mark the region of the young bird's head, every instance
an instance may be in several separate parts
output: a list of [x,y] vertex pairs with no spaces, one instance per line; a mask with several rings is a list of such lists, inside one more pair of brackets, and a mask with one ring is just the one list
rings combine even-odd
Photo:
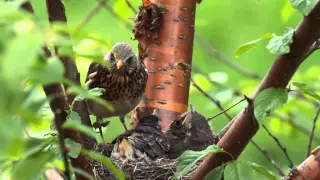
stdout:
[[103,58],[109,63],[111,72],[116,72],[122,74],[129,74],[138,68],[140,68],[140,62],[138,58],[134,53],[132,48],[129,44],[120,42],[114,45],[109,53]]

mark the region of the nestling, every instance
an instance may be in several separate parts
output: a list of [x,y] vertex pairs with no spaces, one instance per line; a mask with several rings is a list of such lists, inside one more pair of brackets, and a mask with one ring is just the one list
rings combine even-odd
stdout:
[[[94,62],[90,64],[86,79],[85,81],[87,89],[102,88],[105,90],[100,97],[110,104],[115,110],[111,111],[102,105],[87,99],[88,109],[90,113],[96,116],[98,125],[103,123],[103,118],[106,118],[114,116],[119,116],[124,128],[127,130],[125,123],[125,115],[135,108],[144,95],[145,90],[148,77],[147,71],[144,64],[134,53],[131,46],[125,43],[117,43],[112,47],[111,51],[104,56],[104,60],[110,67]],[[99,129],[101,130],[101,125]]]
[[171,123],[167,131],[166,130],[166,135],[169,141],[171,148],[168,154],[168,157],[174,159],[178,157],[186,150],[200,151],[205,149],[208,146],[212,144],[216,144],[219,140],[217,135],[213,132],[211,130],[206,118],[196,111],[194,106],[190,105],[190,111],[186,112],[181,115]]
[[115,158],[119,159],[123,161],[144,159],[148,161],[153,160],[160,158],[166,157],[167,154],[170,148],[169,143],[167,139],[161,130],[159,122],[160,122],[157,116],[153,114],[154,115],[147,116],[141,119],[138,123],[136,127],[122,134],[116,138],[113,142],[115,144],[111,156]]

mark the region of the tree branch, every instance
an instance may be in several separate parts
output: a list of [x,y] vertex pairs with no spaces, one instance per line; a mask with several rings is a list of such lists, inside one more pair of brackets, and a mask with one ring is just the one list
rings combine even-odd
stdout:
[[[74,96],[68,96],[69,103],[68,103],[62,87],[60,83],[54,83],[54,84],[43,86],[46,95],[50,101],[49,102],[51,108],[54,114],[54,119],[59,136],[59,140],[60,148],[62,152],[64,160],[66,171],[66,178],[70,179],[70,175],[67,151],[64,144],[64,138],[68,137],[82,144],[83,144],[81,138],[77,132],[64,130],[61,129],[61,125],[65,122],[68,114],[66,112],[69,108],[69,104],[73,100]],[[66,22],[66,19],[63,4],[59,1],[51,1],[47,1],[48,13],[50,21],[51,22],[58,20]],[[61,56],[60,58],[64,65],[65,71],[65,76],[74,82],[80,85],[80,77],[74,62],[70,58],[65,56]],[[93,174],[92,170],[88,161],[84,156],[80,155],[77,159],[70,159],[73,166],[80,168],[84,170],[89,174]],[[33,14],[34,12],[30,2],[26,2],[21,7]],[[51,56],[50,52],[46,46],[44,46],[43,49],[47,58]],[[86,179],[80,175],[76,174],[76,179]],[[89,144],[86,140],[85,142]],[[91,144],[92,146],[93,140]]]
[[313,120],[313,124],[312,131],[311,131],[308,145],[307,158],[310,154],[311,150],[312,142],[314,135],[315,130],[317,121],[320,113],[320,104],[317,110],[316,114]]
[[[265,149],[264,149],[257,144],[254,140],[250,140],[250,141],[270,162],[270,163],[274,165],[275,169],[276,168],[280,175],[284,176],[285,175],[281,168],[280,167],[272,158]],[[220,114],[222,113],[225,114],[230,122],[218,133],[218,137],[221,139],[230,128],[231,126],[237,118],[237,115],[236,117],[232,119],[230,115],[228,114],[226,110],[222,110],[222,112],[218,114]],[[208,94],[192,80],[194,86],[195,84],[196,86],[196,87],[203,95],[209,99],[219,107],[219,109],[223,109],[222,105],[219,103],[215,103],[220,101],[214,98]],[[245,95],[245,100],[246,98],[250,103],[250,99],[248,100],[248,99]],[[239,103],[243,101],[242,99]],[[220,106],[220,107],[218,106],[219,104]],[[229,107],[228,109],[230,109]]]
[[77,29],[80,29],[84,27],[96,14],[100,11],[103,6],[105,6],[106,0],[99,0],[95,7],[82,19],[80,23],[77,27]]
[[[290,48],[290,53],[279,56],[276,60],[257,90],[252,99],[253,101],[259,93],[265,89],[273,87],[276,88],[285,88],[289,82],[299,66],[304,60],[314,42],[320,37],[320,25],[319,21],[320,13],[320,3],[318,3],[309,15],[305,17],[296,30],[294,36],[294,40]],[[238,157],[246,146],[250,139],[254,136],[258,129],[258,126],[253,122],[257,123],[254,117],[253,106],[251,111],[250,103],[246,109],[247,110],[242,111],[228,131],[218,143],[218,146],[230,153],[236,158]],[[213,155],[209,155],[198,167],[192,179],[197,180],[203,179],[211,170],[220,165],[231,160],[230,157],[219,154],[215,154]],[[251,125],[247,123],[251,121]],[[244,125],[247,125],[244,129]]]
[[289,174],[282,178],[282,180],[308,180],[306,179],[315,180],[320,179],[320,146],[319,146],[314,150],[313,150],[310,156],[302,163],[298,166],[298,168],[292,170]]
[[291,159],[288,153],[287,152],[286,148],[281,144],[278,138],[273,135],[272,134],[267,128],[264,124],[262,126],[266,131],[271,138],[277,143],[278,147],[282,150],[286,157],[289,163],[289,167],[292,168],[294,167],[293,161]]
[[201,47],[210,54],[212,55],[219,61],[230,67],[232,69],[246,77],[257,80],[261,80],[262,78],[258,75],[248,71],[244,68],[232,62],[232,60],[230,60],[221,53],[218,51],[210,47],[210,45],[203,39],[200,36],[196,35],[195,36],[195,42],[199,44],[200,46]]
[[229,113],[226,113],[219,100],[215,99],[208,94],[198,85],[197,86],[196,82],[192,79],[189,80],[192,82],[192,85],[206,97],[212,101],[222,112],[225,112],[223,113],[227,118],[227,119],[231,120],[233,118],[227,114]]

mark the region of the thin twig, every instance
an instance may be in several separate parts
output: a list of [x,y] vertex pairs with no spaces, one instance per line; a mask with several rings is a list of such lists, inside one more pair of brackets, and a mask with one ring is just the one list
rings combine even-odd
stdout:
[[104,0],[99,0],[99,1],[93,9],[82,19],[80,23],[77,27],[79,29],[83,28],[94,16],[98,13],[105,4],[107,2]]
[[[305,127],[298,124],[294,121],[292,117],[285,117],[281,115],[275,113],[274,115],[271,115],[277,118],[281,121],[287,123],[294,128],[299,131],[303,133],[309,137],[311,133],[311,131],[306,128]],[[318,142],[319,144],[320,142],[320,137],[318,136],[314,136],[314,140]]]
[[[215,99],[208,94],[198,85],[197,86],[196,82],[192,79],[189,80],[191,81],[193,86],[205,96],[213,102],[221,111],[225,111],[221,104],[219,100]],[[226,112],[222,113],[230,120],[232,119],[231,115],[230,117]]]
[[313,125],[309,140],[307,155],[306,157],[308,157],[310,154],[311,150],[312,142],[314,135],[315,130],[318,117],[319,117],[320,111],[320,104],[317,110],[316,114],[313,120]]
[[[268,153],[268,152],[258,145],[255,141],[251,139],[250,141],[270,162],[270,163],[274,165],[274,166],[278,171],[281,176],[283,176],[285,175],[280,166],[276,164],[276,163],[271,157]],[[208,94],[200,87],[191,79],[190,80],[193,84],[203,95],[209,99],[218,106],[219,109],[223,109],[221,110],[224,111],[224,110],[219,101],[215,99]],[[225,133],[231,126],[233,122],[232,118],[230,116],[227,112],[222,112],[224,113],[230,122],[228,123],[227,128],[224,128]],[[219,137],[221,138],[220,135]],[[235,118],[236,120],[236,117]]]
[[239,104],[245,100],[246,99],[241,99],[240,101],[235,104],[224,110],[212,117],[208,118],[207,117],[207,121],[209,121],[213,119],[226,112]]
[[107,3],[105,3],[103,7],[115,18],[124,24],[126,28],[130,30],[132,27],[133,26],[129,23],[115,12],[111,6]]
[[126,0],[126,2],[128,6],[134,14],[137,14],[138,13],[135,9],[133,5],[128,1],[130,0]]
[[273,164],[278,171],[279,175],[284,176],[285,176],[285,173],[284,172],[278,164],[276,163],[275,162],[265,149],[261,148],[255,141],[251,140],[251,143],[258,149],[260,149],[258,150],[264,154],[264,155],[269,161],[270,162]]
[[264,124],[262,126],[266,131],[270,137],[272,137],[279,147],[283,152],[285,155],[289,163],[289,167],[292,168],[294,167],[293,161],[291,159],[288,153],[287,152],[286,148],[281,144],[278,138],[273,135],[272,134],[267,128]]
[[195,42],[199,44],[203,49],[215,57],[216,57],[216,59],[230,67],[232,69],[247,77],[251,78],[252,79],[259,80],[263,79],[257,74],[255,74],[246,70],[246,69],[232,62],[233,61],[229,59],[223,55],[223,54],[216,50],[211,47],[210,46],[206,41],[196,34],[195,35]]

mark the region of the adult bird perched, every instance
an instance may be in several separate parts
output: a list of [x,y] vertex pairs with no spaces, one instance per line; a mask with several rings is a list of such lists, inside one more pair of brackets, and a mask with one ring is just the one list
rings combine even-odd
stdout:
[[208,146],[212,144],[216,144],[219,140],[217,135],[211,130],[206,118],[199,113],[195,110],[194,106],[190,105],[191,106],[191,110],[182,114],[176,119],[171,123],[167,131],[166,130],[166,135],[169,141],[171,148],[168,154],[168,157],[174,159],[180,156],[185,150],[190,150],[197,151],[204,150]]
[[104,65],[94,62],[90,64],[85,82],[87,89],[100,88],[104,89],[100,97],[113,107],[113,111],[112,111],[104,106],[91,100],[86,100],[89,112],[97,117],[97,122],[101,134],[101,125],[103,125],[103,118],[106,118],[114,116],[119,116],[124,128],[127,130],[125,123],[125,114],[129,113],[140,101],[144,94],[148,77],[148,74],[144,64],[134,53],[131,46],[125,43],[117,43],[112,47],[111,51],[104,56],[104,61],[109,65]]
[[122,161],[135,160],[144,159],[149,161],[165,157],[169,151],[170,147],[169,143],[166,137],[162,131],[160,126],[158,117],[154,113],[153,115],[147,116],[141,119],[134,128],[122,134],[116,138],[113,142],[115,144],[112,152],[111,157],[118,159]]

